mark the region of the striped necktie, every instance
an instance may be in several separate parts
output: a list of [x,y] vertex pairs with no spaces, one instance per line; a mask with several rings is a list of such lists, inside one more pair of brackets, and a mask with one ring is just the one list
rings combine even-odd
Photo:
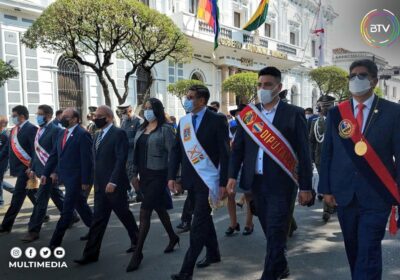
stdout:
[[102,140],[103,130],[101,130],[98,135],[97,139],[96,140],[95,147],[96,151],[97,151],[100,144]]

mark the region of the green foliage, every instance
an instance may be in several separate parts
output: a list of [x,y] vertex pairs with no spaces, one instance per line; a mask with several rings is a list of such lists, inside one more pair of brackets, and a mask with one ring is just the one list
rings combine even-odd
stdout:
[[7,80],[17,76],[18,74],[18,72],[12,67],[10,63],[7,63],[0,59],[0,87],[2,87]]
[[244,73],[239,73],[231,76],[226,79],[223,83],[222,88],[223,86],[223,91],[228,92],[233,92],[236,96],[240,98],[244,97],[248,99],[252,98],[256,92],[257,88],[258,74],[253,72],[242,72]]
[[322,67],[310,71],[309,76],[312,81],[317,85],[320,90],[321,94],[330,94],[336,97],[337,100],[340,101],[347,99],[349,95],[348,86],[348,78],[347,80],[348,73],[342,69],[336,66],[328,66]]
[[[110,105],[111,101],[109,96],[108,83],[110,83],[119,103],[124,103],[128,95],[128,79],[140,67],[148,71],[158,63],[168,59],[178,62],[187,62],[192,56],[192,49],[186,37],[168,16],[162,14],[150,8],[137,0],[57,0],[48,7],[26,32],[22,41],[30,48],[40,47],[49,52],[61,53],[76,60],[82,65],[90,67],[97,75],[102,85],[107,104]],[[116,83],[107,69],[112,65],[116,57],[127,59],[131,62],[131,66],[125,75],[123,93],[119,92]]]
[[180,99],[181,103],[183,98],[187,93],[190,87],[194,85],[203,85],[205,84],[201,81],[197,80],[187,80],[183,79],[185,80],[180,80],[173,84],[169,84],[168,87],[168,92],[174,95]]
[[382,89],[378,87],[375,87],[374,92],[378,97],[384,98],[384,93]]

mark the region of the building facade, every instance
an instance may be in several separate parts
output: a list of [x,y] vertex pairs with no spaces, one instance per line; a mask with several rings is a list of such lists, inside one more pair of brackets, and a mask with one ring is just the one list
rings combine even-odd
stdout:
[[[151,77],[140,69],[129,80],[130,90],[127,102],[135,106],[142,103],[144,91],[152,77],[151,95],[162,100],[169,114],[179,116],[184,114],[180,101],[167,92],[167,85],[182,79],[200,79],[210,88],[211,100],[220,101],[224,112],[236,106],[236,99],[233,94],[222,92],[222,82],[231,75],[245,71],[257,71],[266,66],[276,66],[284,72],[283,88],[288,90],[288,98],[292,104],[308,108],[315,103],[320,93],[308,78],[308,72],[318,64],[318,38],[311,34],[315,26],[319,0],[270,0],[267,22],[254,32],[248,32],[241,29],[258,7],[259,0],[233,0],[219,1],[221,30],[218,49],[213,51],[214,35],[211,28],[196,18],[198,0],[142,0],[145,4],[171,17],[188,38],[194,49],[192,62],[185,64],[165,61],[155,66],[152,70]],[[88,107],[105,104],[101,86],[94,72],[61,54],[47,53],[40,49],[30,49],[20,43],[23,33],[53,0],[0,0],[0,58],[11,63],[21,73],[17,78],[9,80],[4,87],[0,88],[0,114],[9,115],[12,107],[19,104],[26,105],[33,117],[39,104],[48,104],[57,109],[71,106],[76,107],[85,115]],[[332,23],[337,16],[327,0],[321,8],[325,24],[325,43],[324,47],[326,64],[330,64],[332,60],[329,36]],[[118,87],[123,88],[123,79],[129,65],[127,61],[115,58],[111,71]],[[112,101],[113,106],[117,105],[117,101],[114,97]]]
[[352,62],[356,60],[367,59],[375,61],[378,67],[379,73],[378,71],[379,81],[378,86],[382,91],[385,99],[395,102],[400,102],[400,78],[399,67],[391,66],[385,58],[378,56],[371,52],[361,51],[352,51],[345,49],[341,48],[333,49],[333,64],[347,71],[348,71],[350,66]]

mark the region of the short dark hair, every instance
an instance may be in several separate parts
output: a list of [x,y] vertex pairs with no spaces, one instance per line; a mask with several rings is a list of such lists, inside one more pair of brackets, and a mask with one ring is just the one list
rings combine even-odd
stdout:
[[364,60],[360,60],[354,61],[350,66],[350,70],[349,68],[350,74],[354,68],[359,67],[363,67],[367,68],[368,72],[369,73],[371,77],[376,78],[378,77],[378,68],[376,64],[376,63],[371,60],[367,59],[362,59]]
[[281,82],[282,78],[281,71],[275,67],[266,67],[262,69],[261,69],[258,74],[258,77],[267,75],[275,77],[279,83]]
[[21,116],[21,115],[25,117],[25,119],[29,119],[29,112],[27,108],[25,106],[21,105],[18,105],[13,108],[12,107],[12,112],[18,113],[16,114],[20,116]]
[[62,114],[63,112],[63,110],[61,109],[56,111],[56,116],[58,116]]
[[311,108],[306,108],[305,111],[305,113],[313,113],[313,109]]
[[47,105],[40,105],[39,104],[38,109],[43,111],[44,113],[44,114],[53,116],[53,110],[51,106]]
[[190,91],[194,91],[196,96],[196,98],[204,98],[207,104],[210,98],[210,93],[207,87],[203,85],[194,85],[189,88]]
[[220,106],[220,103],[217,101],[213,101],[209,104],[211,105],[215,105],[219,110]]

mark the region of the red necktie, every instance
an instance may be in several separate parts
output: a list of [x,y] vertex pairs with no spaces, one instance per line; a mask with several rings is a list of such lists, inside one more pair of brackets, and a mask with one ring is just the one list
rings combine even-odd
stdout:
[[363,110],[365,107],[366,106],[362,103],[360,103],[356,106],[358,107],[358,112],[356,118],[358,125],[360,129],[361,134],[363,130]]
[[68,129],[65,129],[64,136],[62,142],[62,149],[64,149],[65,144],[67,140],[68,133]]

